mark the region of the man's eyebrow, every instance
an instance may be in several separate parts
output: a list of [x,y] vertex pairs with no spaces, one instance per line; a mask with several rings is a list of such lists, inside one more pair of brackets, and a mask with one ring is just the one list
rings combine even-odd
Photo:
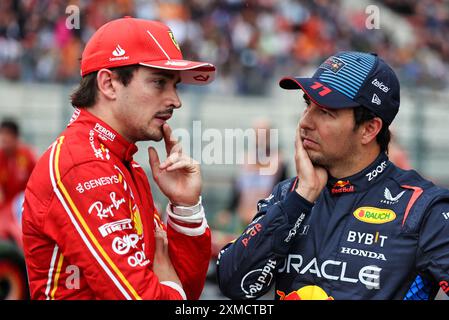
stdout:
[[156,71],[151,73],[153,74],[151,75],[157,75],[166,77],[170,79],[173,79],[174,78],[174,74],[172,73],[167,72],[163,71]]
[[[324,110],[332,112],[336,112],[337,109],[333,109],[322,106],[317,104],[317,107]],[[312,101],[308,95],[304,93],[303,96],[303,100],[304,98],[305,102],[312,102]]]
[[[152,73],[152,75],[161,76],[167,78],[171,80],[175,79],[176,75],[176,74],[164,71],[156,71]],[[181,82],[180,76],[176,82],[177,83]]]

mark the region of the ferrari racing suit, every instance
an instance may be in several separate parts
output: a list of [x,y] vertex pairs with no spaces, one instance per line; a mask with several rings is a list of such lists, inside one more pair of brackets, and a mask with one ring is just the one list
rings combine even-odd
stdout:
[[[169,212],[168,227],[162,222],[153,202],[150,186],[144,171],[132,158],[137,149],[136,145],[128,142],[109,126],[84,109],[77,109],[67,128],[42,156],[33,172],[26,189],[23,217],[23,242],[32,299],[198,299],[203,288],[211,254],[210,232],[202,209],[193,223],[181,222],[171,218],[173,213]],[[167,229],[169,255],[183,287],[173,282],[160,282],[153,270],[155,247],[155,228]]]

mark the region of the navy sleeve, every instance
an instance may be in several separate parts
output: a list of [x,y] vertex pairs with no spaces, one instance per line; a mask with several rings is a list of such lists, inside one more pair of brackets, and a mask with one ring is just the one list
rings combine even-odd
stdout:
[[430,275],[449,296],[449,200],[446,200],[438,202],[430,206],[428,214],[424,222],[420,232],[419,244],[419,248],[417,256],[417,268]]
[[232,299],[253,299],[261,296],[267,292],[273,283],[276,268],[283,260],[288,253],[290,245],[293,241],[302,222],[312,209],[313,204],[304,199],[297,192],[290,192],[281,200],[281,186],[285,186],[285,182],[275,186],[272,194],[266,199],[258,202],[258,212],[251,224],[247,227],[241,236],[223,248],[218,258],[217,265],[217,273],[219,286],[224,295]]

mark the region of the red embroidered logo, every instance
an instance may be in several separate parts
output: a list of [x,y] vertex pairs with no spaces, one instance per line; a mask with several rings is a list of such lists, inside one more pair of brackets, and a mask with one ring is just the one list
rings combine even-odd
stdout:
[[334,194],[346,193],[350,193],[355,191],[355,189],[354,185],[351,184],[349,180],[344,181],[340,180],[334,184],[334,185],[331,190],[331,193]]
[[318,82],[314,82],[314,83],[315,84],[310,87],[315,90],[322,88],[322,89],[319,93],[320,96],[324,96],[333,91],[329,88]]
[[442,289],[445,293],[448,293],[449,291],[449,285],[447,281],[441,281],[439,284]]
[[205,82],[209,80],[210,76],[208,75],[204,76],[206,75],[200,75],[202,74],[195,76],[192,78],[195,79],[197,81]]

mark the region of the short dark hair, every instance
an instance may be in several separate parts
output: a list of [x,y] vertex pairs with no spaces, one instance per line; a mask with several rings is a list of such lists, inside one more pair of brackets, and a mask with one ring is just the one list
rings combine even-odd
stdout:
[[4,119],[0,124],[0,130],[5,130],[5,129],[10,132],[17,137],[20,133],[20,129],[18,124],[15,120],[11,119]]
[[[354,130],[360,127],[359,126],[365,122],[370,120],[378,116],[368,109],[363,106],[353,108],[354,112],[355,125]],[[382,121],[382,127],[376,137],[376,140],[380,147],[382,152],[388,152],[388,146],[390,142],[391,138],[391,133],[389,129],[389,125]]]
[[[71,95],[71,103],[74,107],[83,108],[87,108],[91,107],[96,103],[97,99],[98,92],[97,83],[97,75],[98,71],[97,71],[84,76],[81,80],[79,85]],[[116,74],[124,86],[127,86],[131,81],[133,77],[134,73],[140,66],[138,65],[130,65],[128,66],[119,67],[108,69]]]

